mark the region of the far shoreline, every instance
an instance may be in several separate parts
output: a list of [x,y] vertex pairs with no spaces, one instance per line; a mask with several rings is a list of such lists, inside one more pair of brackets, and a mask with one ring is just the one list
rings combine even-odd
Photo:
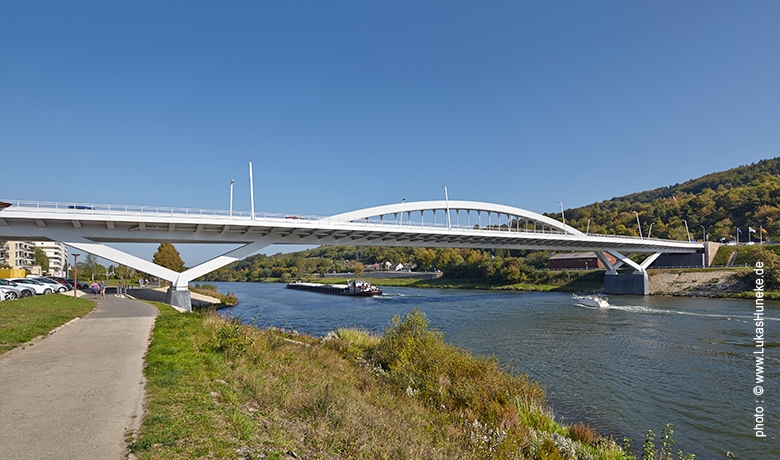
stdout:
[[[648,270],[651,283],[650,296],[665,297],[713,298],[743,300],[754,299],[754,294],[743,278],[753,272],[748,268],[734,268],[717,267],[713,268],[668,268]],[[603,291],[603,270],[574,271],[571,282],[561,286],[529,283],[501,284],[480,280],[438,278],[438,279],[402,278],[372,278],[370,273],[348,278],[325,278],[309,276],[300,278],[307,282],[327,284],[342,284],[351,279],[359,278],[381,287],[402,287],[432,289],[451,289],[522,292],[557,292],[561,293],[598,292]],[[256,281],[235,281],[211,280],[206,282],[286,283],[292,280],[284,280],[280,278],[268,278]],[[780,291],[766,291],[763,298],[772,301],[780,301]]]

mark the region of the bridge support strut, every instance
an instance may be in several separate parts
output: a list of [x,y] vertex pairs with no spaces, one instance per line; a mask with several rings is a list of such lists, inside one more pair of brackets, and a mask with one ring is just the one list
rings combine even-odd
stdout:
[[258,241],[247,244],[179,273],[161,266],[102,244],[85,239],[62,241],[67,245],[140,271],[160,278],[171,283],[166,296],[166,303],[191,312],[191,296],[188,286],[191,281],[203,275],[241,259],[266,247],[269,243]]
[[[650,295],[649,280],[646,269],[661,255],[661,252],[654,253],[640,263],[635,262],[617,251],[605,251],[616,259],[616,263],[613,265],[602,251],[596,251],[597,256],[607,269],[604,279],[604,293],[611,294],[646,295]],[[617,272],[617,269],[624,264],[634,268],[635,272],[628,274],[621,274]]]

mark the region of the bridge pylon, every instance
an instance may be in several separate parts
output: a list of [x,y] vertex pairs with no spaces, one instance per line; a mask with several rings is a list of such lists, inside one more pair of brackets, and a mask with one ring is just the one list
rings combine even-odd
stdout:
[[[611,294],[649,295],[650,291],[649,286],[649,278],[646,269],[663,253],[659,252],[651,254],[640,263],[635,262],[619,252],[612,250],[607,251],[595,251],[597,256],[607,269],[604,279],[604,293]],[[617,269],[623,265],[627,265],[635,269],[633,273],[625,274],[618,273]],[[613,265],[605,254],[605,252],[614,257],[616,261]]]

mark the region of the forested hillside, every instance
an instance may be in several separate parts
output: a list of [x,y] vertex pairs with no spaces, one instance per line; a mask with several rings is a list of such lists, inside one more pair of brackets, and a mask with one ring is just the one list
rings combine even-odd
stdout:
[[270,278],[280,278],[284,280],[315,274],[337,272],[362,272],[367,265],[388,261],[392,263],[414,263],[418,270],[442,270],[448,278],[459,279],[490,280],[494,282],[519,283],[554,283],[555,274],[547,273],[548,254],[544,252],[439,248],[435,249],[421,248],[358,247],[344,246],[326,246],[300,252],[270,256],[256,255],[234,263],[206,275],[202,279],[206,281],[260,281]]
[[[748,239],[748,226],[759,232],[765,228],[764,238],[780,239],[780,157],[708,175],[679,184],[624,196],[582,207],[564,211],[567,223],[583,231],[588,230],[592,233],[601,233],[639,236],[635,211],[639,214],[643,235],[655,237],[686,240],[685,219],[693,239],[702,239],[703,225],[711,241],[734,239],[738,226],[742,232],[741,238]],[[560,219],[560,213],[547,215]],[[757,232],[753,237],[758,241],[759,237]]]
[[[780,157],[694,179],[681,184],[615,198],[579,208],[565,210],[566,223],[584,232],[639,236],[636,215],[640,219],[643,236],[686,240],[685,219],[693,239],[702,239],[703,225],[710,241],[733,240],[738,226],[742,232],[741,239],[748,239],[748,226],[763,234],[764,239],[780,240]],[[209,281],[258,281],[271,278],[289,279],[320,273],[356,271],[360,273],[366,265],[387,262],[396,263],[405,262],[417,264],[418,270],[440,269],[448,278],[482,280],[500,283],[557,283],[556,275],[546,271],[549,255],[545,252],[494,250],[365,247],[337,247],[326,246],[307,251],[272,256],[258,255],[237,262],[207,275],[203,279]],[[547,214],[557,219],[561,218],[560,214]],[[757,232],[752,238],[760,239]]]

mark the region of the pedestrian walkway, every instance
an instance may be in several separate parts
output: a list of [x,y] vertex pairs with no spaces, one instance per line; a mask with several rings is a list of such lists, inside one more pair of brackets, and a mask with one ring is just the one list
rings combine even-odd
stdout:
[[110,293],[103,299],[97,299],[98,305],[90,314],[63,327],[47,338],[22,350],[15,350],[0,356],[0,458],[5,459],[126,459],[126,435],[140,424],[142,413],[143,379],[142,370],[151,330],[157,312],[156,308],[143,302],[117,297]]

